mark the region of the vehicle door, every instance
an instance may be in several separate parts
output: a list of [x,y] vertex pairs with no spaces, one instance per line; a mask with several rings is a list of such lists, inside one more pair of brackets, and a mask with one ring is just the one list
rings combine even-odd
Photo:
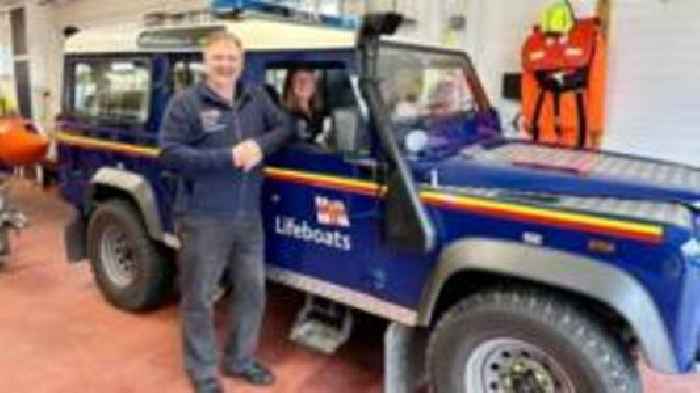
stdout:
[[[320,136],[311,141],[299,135],[285,148],[268,161],[262,202],[267,236],[267,257],[272,275],[285,281],[294,280],[297,285],[315,285],[330,290],[338,286],[347,291],[362,293],[372,292],[372,251],[377,247],[376,230],[378,199],[380,191],[377,181],[379,171],[372,154],[372,144],[368,133],[366,113],[361,106],[352,52],[308,53],[303,57],[271,56],[252,65],[265,70],[265,84],[285,111],[285,83],[290,70],[301,66],[314,70],[317,77],[317,92],[325,115]],[[356,123],[360,131],[357,135],[338,135],[336,131],[344,127],[343,122]],[[294,118],[290,116],[290,126],[299,131]]]

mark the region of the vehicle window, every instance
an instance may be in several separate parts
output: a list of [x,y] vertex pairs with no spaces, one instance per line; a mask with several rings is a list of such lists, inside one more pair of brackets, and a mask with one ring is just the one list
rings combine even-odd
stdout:
[[276,94],[281,95],[284,89],[284,84],[289,70],[282,68],[280,69],[269,69],[266,73],[266,84],[270,87],[274,88]]
[[433,54],[403,53],[386,50],[385,57],[381,63],[382,91],[385,101],[391,110],[393,118],[406,118],[443,116],[476,110],[473,94],[468,84],[465,66],[458,58],[441,57]]
[[73,112],[80,116],[87,117],[103,121],[116,121],[134,123],[145,123],[148,118],[150,95],[150,68],[145,60],[97,60],[88,62],[82,62],[75,65],[74,72]]
[[[348,152],[347,147],[353,144],[353,136],[362,138],[353,153],[369,154],[369,143],[364,136],[365,127],[359,116],[358,96],[352,83],[350,73],[339,64],[295,64],[268,67],[265,77],[265,86],[271,96],[289,116],[290,122],[298,141],[316,146],[330,152]],[[352,136],[354,126],[348,128],[348,122],[336,128],[333,114],[338,111],[344,111],[346,115],[339,117],[348,120],[347,113],[356,113],[360,132]]]
[[205,72],[203,63],[199,61],[177,61],[174,66],[173,74],[174,92],[176,93],[181,91],[188,87],[200,82],[204,79]]
[[88,64],[77,64],[75,68],[75,82],[74,105],[74,110],[82,114],[92,116],[97,116],[97,99],[96,94],[97,88],[93,66]]
[[484,104],[479,102],[475,73],[467,57],[455,52],[430,50],[410,47],[386,45],[380,48],[378,69],[379,77],[379,88],[391,119],[392,128],[401,147],[410,158],[431,160],[443,158],[456,153],[479,138],[479,130],[476,119]]

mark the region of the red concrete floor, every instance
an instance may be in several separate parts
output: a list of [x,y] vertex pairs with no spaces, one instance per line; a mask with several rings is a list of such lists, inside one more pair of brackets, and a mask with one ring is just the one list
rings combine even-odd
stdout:
[[[70,215],[70,208],[60,201],[53,191],[46,192],[26,182],[14,184],[13,197],[32,220],[31,227],[14,239],[14,255],[0,273],[0,393],[74,393],[189,392],[189,386],[181,370],[177,309],[173,301],[157,312],[136,315],[119,311],[106,303],[95,287],[88,264],[68,265],[63,258],[62,227]],[[300,295],[284,288],[271,287],[260,355],[276,372],[279,382],[270,389],[253,388],[232,380],[225,381],[227,391],[242,392],[317,393],[328,392],[339,393],[350,392],[379,393],[382,389],[382,323],[370,318],[361,318],[352,339],[337,355],[329,357],[303,350],[287,340],[288,330],[301,299]],[[700,376],[662,376],[644,369],[643,375],[647,393],[683,393],[700,392]],[[220,311],[216,323],[220,327],[224,318]]]

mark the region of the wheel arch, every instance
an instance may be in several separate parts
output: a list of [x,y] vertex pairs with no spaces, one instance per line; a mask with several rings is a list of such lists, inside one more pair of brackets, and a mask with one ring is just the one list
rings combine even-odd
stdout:
[[111,168],[100,168],[91,180],[87,192],[88,209],[93,210],[96,203],[117,197],[129,201],[139,213],[149,236],[153,239],[165,243],[166,238],[158,211],[155,194],[151,185],[142,175],[121,169]]
[[463,296],[493,284],[515,282],[533,284],[549,288],[583,300],[591,300],[593,304],[602,306],[626,323],[638,338],[643,352],[652,367],[662,372],[671,373],[680,372],[664,323],[652,298],[639,282],[626,272],[595,259],[571,253],[512,242],[477,238],[458,241],[444,249],[429,281],[424,290],[418,312],[418,325],[429,326],[441,310],[451,303],[450,297]]

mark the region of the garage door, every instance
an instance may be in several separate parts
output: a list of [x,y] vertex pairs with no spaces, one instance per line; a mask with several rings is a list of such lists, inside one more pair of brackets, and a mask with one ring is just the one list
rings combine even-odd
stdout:
[[692,0],[613,0],[611,14],[611,37],[607,132],[605,147],[611,149],[644,154],[700,166],[700,45],[697,38],[700,34],[700,2]]

